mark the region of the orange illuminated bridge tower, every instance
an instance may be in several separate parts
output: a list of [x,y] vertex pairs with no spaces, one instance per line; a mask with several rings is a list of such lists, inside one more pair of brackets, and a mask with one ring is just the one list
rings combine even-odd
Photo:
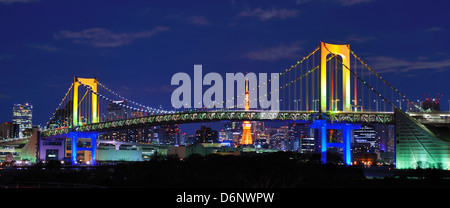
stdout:
[[[243,130],[242,137],[240,143],[242,145],[252,145],[253,142],[251,134],[251,125],[250,121],[244,121],[243,124]],[[249,101],[248,82],[248,78],[246,78],[246,82],[245,99],[245,110],[248,111],[249,109]]]

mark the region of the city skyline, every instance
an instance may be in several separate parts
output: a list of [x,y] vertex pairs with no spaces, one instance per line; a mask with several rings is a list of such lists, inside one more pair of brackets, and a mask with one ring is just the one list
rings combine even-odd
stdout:
[[[255,202],[261,205],[261,197],[270,196],[264,205],[275,205],[271,201],[297,203],[318,193],[310,188],[332,188],[330,202],[342,201],[341,193],[363,199],[372,194],[359,188],[375,188],[377,193],[392,197],[384,188],[409,189],[450,187],[450,31],[450,1],[328,0],[300,0],[282,1],[260,0],[125,1],[115,0],[0,0],[0,157],[0,188],[137,188],[149,188],[157,192],[126,192],[135,199],[165,205],[184,203],[241,205]],[[357,187],[357,195],[347,191]],[[12,195],[23,196],[14,190]]]
[[[295,63],[317,46],[320,41],[342,44],[349,43],[371,67],[413,100],[423,100],[426,93],[433,95],[442,94],[441,110],[448,110],[450,90],[445,78],[450,76],[450,56],[445,46],[449,45],[447,38],[450,31],[446,10],[448,2],[438,1],[431,5],[415,1],[405,2],[344,0],[316,1],[301,0],[290,2],[279,2],[275,5],[268,1],[248,2],[226,1],[210,3],[206,1],[166,3],[152,3],[141,1],[125,4],[114,1],[95,1],[86,6],[87,1],[63,2],[49,0],[33,1],[0,1],[1,24],[6,32],[0,34],[0,69],[2,73],[0,77],[0,122],[11,122],[11,110],[14,103],[33,103],[33,124],[45,125],[70,84],[73,76],[97,77],[103,83],[120,94],[150,106],[163,106],[170,109],[170,94],[175,88],[169,84],[171,76],[178,72],[192,73],[193,64],[202,64],[205,72],[231,73],[242,72],[279,72]],[[337,16],[340,21],[330,21]]]

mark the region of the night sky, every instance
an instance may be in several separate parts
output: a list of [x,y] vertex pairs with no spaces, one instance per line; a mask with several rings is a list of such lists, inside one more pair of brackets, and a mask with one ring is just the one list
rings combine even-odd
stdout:
[[350,43],[352,50],[375,70],[412,100],[423,99],[426,92],[435,97],[439,92],[444,95],[441,100],[441,109],[448,111],[450,96],[450,1],[332,0],[259,1],[152,1],[34,0],[0,0],[0,122],[12,121],[12,104],[30,102],[34,105],[33,124],[45,125],[71,84],[74,76],[85,77],[97,77],[99,81],[129,99],[151,106],[162,106],[170,110],[170,97],[174,88],[170,84],[171,76],[179,71],[193,75],[193,64],[203,64],[203,74],[210,72],[226,73],[249,72],[280,72],[295,63],[318,46],[320,41],[338,44]]

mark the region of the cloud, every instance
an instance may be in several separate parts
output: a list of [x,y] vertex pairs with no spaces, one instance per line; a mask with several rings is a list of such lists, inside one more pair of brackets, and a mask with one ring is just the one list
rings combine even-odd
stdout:
[[195,15],[196,16],[187,16],[182,13],[178,14],[171,14],[164,16],[167,18],[173,20],[178,20],[192,24],[196,26],[207,26],[212,24],[210,20],[209,20],[203,16],[199,16]]
[[142,89],[146,92],[151,93],[166,93],[173,92],[176,88],[176,86],[168,85],[153,85],[149,87]]
[[30,47],[45,51],[50,52],[54,52],[59,51],[59,48],[55,47],[45,44],[41,45],[42,44],[34,44],[30,45]]
[[441,27],[432,27],[426,30],[429,32],[439,31],[443,30]]
[[0,3],[4,4],[8,4],[21,3],[31,3],[39,1],[37,0],[0,0]]
[[357,42],[357,43],[369,41],[375,39],[375,37],[371,36],[365,36],[353,35],[349,35],[351,36],[347,37],[347,42]]
[[280,45],[275,47],[258,50],[248,52],[242,56],[244,57],[253,60],[268,61],[272,61],[282,59],[295,59],[299,57],[299,56],[298,52],[302,50],[300,46],[302,42],[296,42],[289,45],[281,44]]
[[[357,4],[363,3],[367,3],[372,1],[374,0],[335,0],[335,2],[337,2],[344,6],[351,6]],[[300,5],[303,4],[311,2],[313,2],[313,0],[296,0],[296,4]],[[329,3],[324,0],[322,1],[327,3]]]
[[365,3],[371,2],[373,0],[336,0],[344,6],[351,6],[356,4]]
[[447,70],[450,70],[450,59],[443,60],[437,61],[428,61],[422,57],[417,58],[415,61],[410,61],[402,59],[384,56],[373,57],[367,58],[367,63],[371,63],[371,68],[375,70],[378,74],[391,72],[398,73],[405,73],[418,70],[430,70],[430,72],[439,72]]
[[54,83],[43,83],[43,86],[50,88],[61,88],[61,85]]
[[313,0],[296,0],[296,4],[300,5],[303,4],[307,3]]
[[10,55],[6,54],[8,55],[0,55],[0,61],[5,60],[6,60],[10,59],[14,56]]
[[200,16],[189,16],[191,17],[187,17],[184,19],[188,22],[197,26],[204,26],[209,25],[212,23],[205,18],[206,17]]
[[244,11],[243,11],[236,16],[239,18],[248,17],[252,17],[257,18],[262,21],[266,21],[270,19],[278,18],[279,19],[283,19],[297,17],[300,11],[296,10],[282,9],[277,9],[273,8],[270,10],[264,10],[260,8],[257,8],[253,10],[246,9],[248,10]]
[[160,32],[169,30],[169,27],[158,26],[153,29],[135,33],[116,33],[104,28],[91,28],[76,32],[68,31],[61,31],[53,35],[55,39],[73,39],[74,43],[91,45],[95,47],[116,47],[125,45],[129,44],[135,40],[140,39],[148,38]]

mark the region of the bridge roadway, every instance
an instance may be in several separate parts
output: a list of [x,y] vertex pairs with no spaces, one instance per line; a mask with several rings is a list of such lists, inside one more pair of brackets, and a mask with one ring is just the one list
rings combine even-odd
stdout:
[[412,117],[417,121],[423,124],[446,124],[450,124],[450,112],[445,112],[442,111],[438,112],[407,112],[408,115]]
[[67,128],[63,128],[51,130],[45,130],[42,132],[43,136],[53,136],[66,134],[72,131],[85,132],[102,132],[111,131],[128,128],[137,128],[143,126],[155,126],[167,124],[174,124],[206,122],[223,121],[229,120],[234,121],[243,121],[247,120],[252,121],[298,121],[307,123],[320,119],[324,119],[330,122],[364,123],[394,124],[394,112],[344,112],[340,111],[330,112],[323,112],[321,118],[318,111],[278,111],[256,110],[231,110],[233,111],[224,110],[216,111],[189,111],[179,112],[172,114],[163,114],[151,115],[142,117],[111,121],[107,121],[79,126],[74,129]]
[[[155,126],[173,123],[192,123],[210,121],[209,122],[230,120],[237,121],[251,120],[252,121],[285,121],[287,120],[305,122],[305,123],[320,119],[318,111],[273,111],[251,110],[247,111],[241,110],[234,110],[232,111],[196,111],[180,112],[173,114],[166,114],[152,115],[141,117],[113,121],[109,121],[86,125],[78,127],[75,130],[82,132],[104,132],[118,130],[126,128],[132,128],[144,126]],[[324,112],[322,118],[332,122],[363,123],[394,124],[394,112],[339,112]],[[422,124],[439,124],[450,125],[450,112],[406,112],[412,117]],[[65,134],[74,130],[69,128],[62,128],[51,130],[42,130],[42,136],[53,136]],[[24,139],[12,139],[10,140],[2,140],[1,143],[16,142]]]

